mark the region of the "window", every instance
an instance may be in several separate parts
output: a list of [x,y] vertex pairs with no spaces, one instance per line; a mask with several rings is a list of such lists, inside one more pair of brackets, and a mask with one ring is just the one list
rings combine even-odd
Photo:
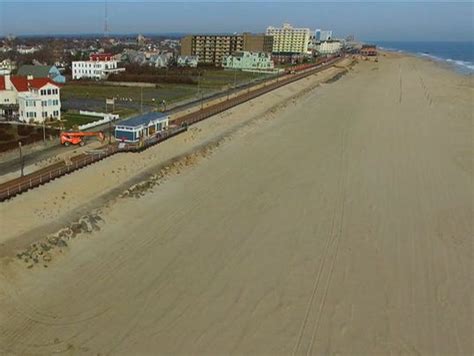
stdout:
[[47,92],[48,95],[51,95],[51,89],[48,89]]

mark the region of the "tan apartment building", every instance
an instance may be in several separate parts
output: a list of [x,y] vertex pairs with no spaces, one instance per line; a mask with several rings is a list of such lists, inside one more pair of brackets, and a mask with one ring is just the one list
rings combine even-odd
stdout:
[[208,64],[213,64],[217,66],[222,65],[223,59],[237,51],[243,51],[262,52],[271,53],[273,45],[273,38],[265,35],[256,35],[248,33],[234,35],[192,35],[186,36],[181,39],[181,56],[198,56],[199,63]]
[[310,37],[310,32],[311,32],[309,28],[293,28],[290,24],[284,23],[282,28],[272,27],[273,26],[268,27],[266,31],[266,35],[273,36],[273,48],[272,52],[275,54],[306,54],[308,51],[308,44]]
[[268,36],[264,34],[257,34],[243,33],[243,51],[262,53],[272,53],[273,49],[273,36]]

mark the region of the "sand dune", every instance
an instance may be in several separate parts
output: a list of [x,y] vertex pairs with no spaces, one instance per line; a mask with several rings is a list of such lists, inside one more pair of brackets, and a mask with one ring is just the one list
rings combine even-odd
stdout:
[[[148,354],[154,353],[195,354],[472,354],[472,106],[473,82],[435,64],[410,57],[386,55],[377,63],[362,62],[337,82],[316,87],[272,113],[268,111],[268,97],[195,126],[194,135],[180,138],[203,144],[210,138],[200,136],[200,129],[224,138],[189,164],[176,164],[165,178],[156,177],[146,193],[118,198],[100,211],[99,231],[77,235],[47,267],[26,268],[24,262],[4,257],[0,285],[0,349],[5,352],[23,354],[77,353]],[[86,170],[34,191],[30,194],[50,193],[51,200],[70,180],[81,179],[83,186],[94,182]],[[8,250],[13,238],[30,239],[29,229],[45,229],[34,219],[30,225],[18,220],[2,241]],[[149,166],[165,157],[170,147],[144,153]],[[23,206],[28,215],[28,193],[4,206]],[[296,93],[287,88],[272,94],[273,102]],[[297,83],[299,91],[319,82],[314,78]],[[113,165],[118,156],[96,167],[99,173]],[[108,178],[121,184],[130,176],[113,174]],[[147,172],[145,161],[135,160],[139,173]],[[254,113],[258,119],[241,126]],[[11,217],[6,208],[1,217]],[[53,221],[59,216],[46,216]]]

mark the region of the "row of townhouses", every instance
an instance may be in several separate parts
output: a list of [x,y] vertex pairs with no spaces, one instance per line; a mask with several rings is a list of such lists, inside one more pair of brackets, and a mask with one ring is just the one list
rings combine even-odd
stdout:
[[17,111],[19,120],[24,122],[33,123],[33,122],[40,123],[48,119],[61,119],[60,84],[56,83],[49,78],[35,78],[31,76],[14,76],[6,75],[0,77],[0,110],[3,114],[10,110]]

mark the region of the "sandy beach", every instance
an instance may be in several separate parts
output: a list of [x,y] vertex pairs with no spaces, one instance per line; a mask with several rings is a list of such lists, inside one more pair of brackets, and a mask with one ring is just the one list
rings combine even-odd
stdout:
[[[383,54],[378,63],[362,61],[349,68],[349,62],[284,87],[191,127],[190,131],[139,154],[120,154],[0,204],[0,354],[191,354],[214,355],[390,354],[465,355],[473,353],[472,284],[473,119],[472,102],[474,91],[473,80],[432,62],[398,54]],[[51,241],[36,263],[23,253]]]

